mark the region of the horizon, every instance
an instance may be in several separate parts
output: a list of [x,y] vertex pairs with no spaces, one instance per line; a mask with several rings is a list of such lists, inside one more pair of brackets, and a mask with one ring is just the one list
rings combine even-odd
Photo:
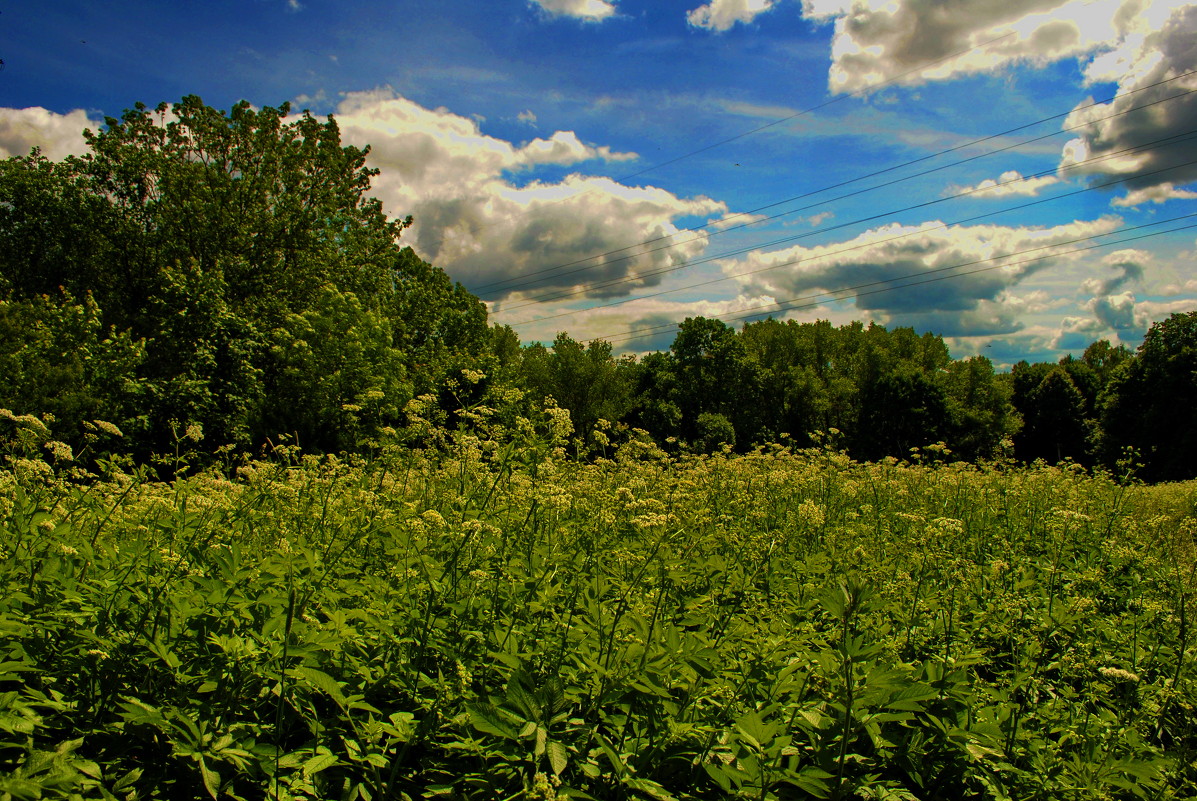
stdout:
[[486,301],[492,322],[512,325],[524,343],[551,342],[560,330],[581,341],[603,338],[622,352],[664,350],[685,317],[716,317],[739,327],[741,318],[873,323],[942,335],[956,359],[983,354],[1005,371],[1018,361],[1054,361],[1102,338],[1135,348],[1151,323],[1197,308],[1197,129],[1197,3],[1042,0],[1013,9],[976,0],[955,18],[930,13],[923,0],[837,2],[833,0],[726,0],[650,3],[645,0],[460,0],[425,12],[420,3],[220,2],[193,9],[137,1],[96,9],[71,0],[51,10],[1,7],[0,157],[23,156],[36,145],[53,159],[85,151],[81,133],[141,101],[151,106],[192,93],[225,110],[240,101],[336,115],[344,144],[372,147],[368,164],[381,170],[371,190],[392,216],[416,220],[402,241]]

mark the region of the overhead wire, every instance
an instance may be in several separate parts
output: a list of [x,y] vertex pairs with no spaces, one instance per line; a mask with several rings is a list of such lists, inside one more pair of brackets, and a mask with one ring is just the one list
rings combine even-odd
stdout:
[[[631,250],[671,239],[684,233],[697,233],[711,227],[714,223],[691,227],[667,235],[608,251],[581,259],[544,268],[532,273],[526,273],[518,277],[501,280],[475,287],[475,292],[484,292],[502,287],[502,292],[508,292],[520,290],[548,280],[558,279],[588,271],[597,267],[606,267],[624,261],[628,261],[682,245],[707,239],[747,227],[801,212],[806,211],[842,200],[888,187],[901,182],[908,181],[968,163],[1022,147],[1057,136],[1074,132],[1093,125],[1127,115],[1184,97],[1194,94],[1197,89],[1192,89],[1179,92],[1171,96],[1140,105],[1078,125],[1063,128],[1059,131],[1055,131],[1018,142],[981,153],[927,170],[920,171],[915,174],[898,177],[893,180],[856,190],[832,198],[771,215],[764,218],[753,219],[746,223],[725,227],[721,230],[711,232],[703,236],[696,236],[680,242],[670,242],[654,248],[596,263],[583,263],[598,259],[602,259]],[[1031,128],[1073,113],[1079,109],[1090,108],[1103,103],[1095,102],[1035,121],[1009,129],[1000,133],[986,135],[982,138],[970,141],[919,158],[878,170],[844,181],[797,195],[762,206],[746,212],[740,212],[729,218],[724,218],[717,222],[722,223],[729,219],[741,216],[748,216],[796,201],[843,187],[897,170],[901,169],[966,148],[975,146],[1027,128]],[[1197,71],[1192,71],[1164,80],[1159,81],[1149,86],[1143,86],[1133,92],[1126,92],[1116,97],[1126,97],[1132,93],[1144,91],[1197,73]],[[827,227],[823,227],[818,231],[809,232],[807,236],[814,236],[852,223]],[[552,301],[564,296],[540,298],[528,298],[528,302]],[[644,274],[619,280],[630,283],[644,277]],[[561,273],[565,267],[572,267],[578,265],[584,265]],[[584,287],[579,293],[587,291],[591,287]],[[534,278],[540,274],[543,278]],[[681,265],[677,268],[686,267]]]
[[[895,85],[905,78],[935,65],[967,54],[1015,35],[1015,30],[1006,33],[898,74],[874,86],[867,87],[841,95],[797,112],[789,116],[712,143],[661,162],[656,163],[632,173],[616,177],[612,180],[621,183],[659,169],[744,138],[851,98],[865,95],[875,91]],[[439,248],[446,241],[443,236],[434,246]],[[483,229],[493,227],[500,223],[493,223],[480,227]],[[586,190],[583,194],[592,190]]]
[[[699,226],[695,226],[622,247],[504,279],[475,286],[472,291],[483,293],[497,289],[506,293],[549,280],[579,273],[600,266],[607,266],[704,239],[701,235],[679,242],[672,242],[657,248],[592,264],[586,263],[669,240],[686,233],[698,233],[739,217],[749,217],[769,209],[876,177],[990,141],[1070,115],[1078,111],[1106,104],[1112,100],[1152,89],[1197,74],[1194,70],[1098,101],[1093,101],[1071,109],[999,132],[843,181],[770,203]],[[720,229],[704,236],[709,238],[847,198],[954,167],[1071,132],[1193,94],[1197,89],[1191,89],[1103,117],[979,154],[937,167],[805,206]],[[559,271],[579,265],[586,265],[564,272]]]
[[[706,316],[710,319],[748,320],[815,307],[851,292],[857,298],[968,276],[988,271],[1046,260],[1092,250],[1135,242],[1197,227],[1197,222],[1167,230],[1051,253],[1022,261],[997,264],[959,273],[942,274],[953,270],[993,261],[999,261],[1034,252],[1155,226],[1197,217],[1197,212],[1109,232],[1103,233],[972,261],[821,292]],[[600,337],[588,341],[600,340],[613,344],[642,338],[677,327],[678,323],[674,321],[666,324],[635,329],[616,337]],[[908,282],[892,286],[887,286],[899,281]]]
[[[989,191],[994,187],[975,187],[965,191],[858,219],[829,228],[765,242],[639,275],[638,280],[691,266],[723,260],[738,255],[796,241],[839,228],[857,225]],[[510,323],[513,328],[578,314],[597,308],[606,308],[649,298],[702,287],[786,266],[780,264],[649,294],[626,298],[616,301]],[[940,224],[944,228],[961,225],[1050,202],[1109,187],[1137,178],[1147,177],[1158,172],[1166,172],[1183,165],[1174,165],[1158,171],[1122,178],[1072,191]],[[1197,131],[1190,131],[1078,162],[1063,169],[1074,170],[1132,153],[1192,141],[1197,135]],[[614,280],[515,305],[502,311],[509,312],[627,282],[628,278]],[[1005,186],[1057,173],[1061,170],[1052,169],[994,185]],[[834,253],[844,252],[854,248],[848,248]]]

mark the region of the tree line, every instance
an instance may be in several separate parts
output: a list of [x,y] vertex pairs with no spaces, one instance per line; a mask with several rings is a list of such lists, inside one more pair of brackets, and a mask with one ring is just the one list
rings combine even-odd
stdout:
[[507,415],[534,415],[550,405],[569,410],[578,455],[601,453],[612,431],[642,429],[667,449],[708,451],[780,441],[830,444],[860,459],[913,458],[1071,460],[1087,465],[1140,465],[1141,475],[1156,480],[1192,477],[1197,400],[1197,313],[1178,314],[1153,327],[1136,353],[1101,341],[1059,363],[1021,364],[1001,375],[985,357],[953,359],[940,336],[874,325],[764,320],[735,329],[714,318],[687,318],[667,351],[618,358],[607,341],[581,343],[562,333],[551,345],[521,344],[512,328],[488,324],[485,304],[400,242],[409,220],[390,219],[369,192],[368,150],[342,145],[335,119],[240,103],[224,113],[191,96],[172,106],[137,106],[86,135],[88,153],[53,163],[36,151],[0,163],[0,406],[16,414],[48,415],[57,437],[80,450],[100,434],[95,421],[109,423],[121,433],[119,447],[139,457],[169,450],[187,427],[203,431],[207,443],[246,451],[288,437],[313,451],[351,451],[408,427],[413,398],[436,407],[445,425],[467,425],[470,404],[500,404]]

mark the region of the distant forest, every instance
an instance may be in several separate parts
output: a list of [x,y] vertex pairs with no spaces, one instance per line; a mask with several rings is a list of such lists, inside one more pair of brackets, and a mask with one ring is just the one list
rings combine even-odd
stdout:
[[952,359],[941,337],[874,325],[763,320],[736,330],[714,318],[685,319],[668,351],[618,359],[607,341],[579,342],[562,333],[551,346],[522,344],[510,327],[489,324],[483,302],[399,243],[410,220],[390,220],[369,193],[368,151],[342,145],[335,120],[304,116],[288,123],[289,107],[255,109],[245,102],[224,113],[190,96],[172,107],[137,107],[86,136],[89,153],[54,163],[37,152],[0,162],[0,387],[1,427],[29,414],[48,423],[58,443],[46,457],[120,452],[141,459],[177,448],[187,430],[210,451],[251,452],[267,444],[296,443],[309,452],[364,451],[390,443],[425,445],[434,439],[428,421],[442,427],[543,425],[568,409],[576,457],[599,458],[639,428],[668,451],[748,450],[764,443],[833,447],[861,460],[1069,460],[1157,481],[1197,476],[1197,312],[1176,314],[1153,326],[1136,352],[1101,341],[1058,363],[1023,363],[1000,375],[986,358]]

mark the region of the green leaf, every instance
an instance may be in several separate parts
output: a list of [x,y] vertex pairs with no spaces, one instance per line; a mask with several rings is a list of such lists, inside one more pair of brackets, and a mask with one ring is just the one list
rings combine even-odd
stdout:
[[324,693],[331,697],[340,707],[345,708],[346,699],[337,681],[329,675],[317,669],[300,666],[286,670],[287,674]]
[[201,773],[204,786],[211,798],[215,801],[218,796],[220,785],[220,778],[218,773],[208,767],[202,755],[197,754],[196,757]]
[[467,711],[472,725],[479,731],[512,740],[518,740],[519,737],[513,728],[504,720],[500,711],[495,705],[487,703],[479,703],[477,704],[467,704]]
[[568,762],[568,751],[566,747],[563,743],[556,741],[549,741],[546,746],[546,753],[551,767],[555,775],[559,775],[566,769]]
[[305,777],[309,777],[338,764],[338,757],[325,749],[322,748],[323,753],[319,753],[304,762],[302,768]]

